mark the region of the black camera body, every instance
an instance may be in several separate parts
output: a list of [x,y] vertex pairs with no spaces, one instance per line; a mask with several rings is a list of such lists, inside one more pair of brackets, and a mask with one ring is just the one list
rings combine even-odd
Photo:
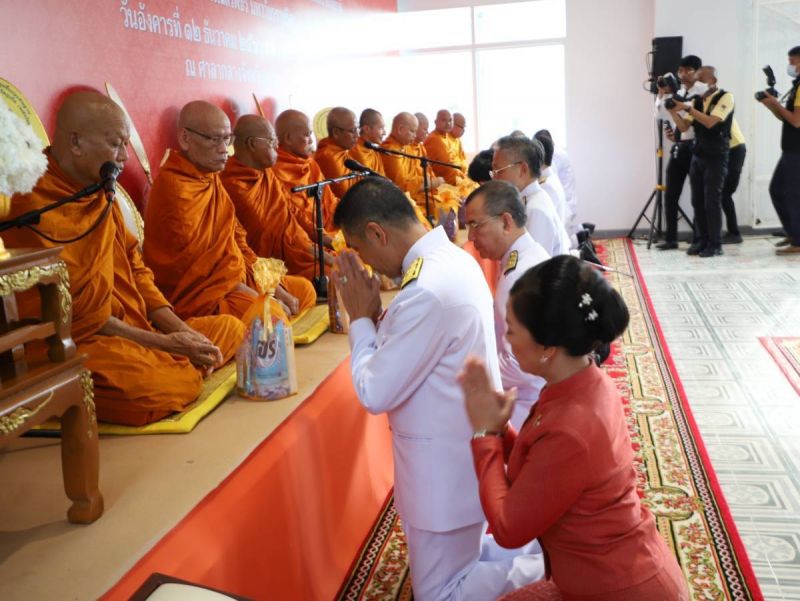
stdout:
[[770,65],[767,65],[762,69],[767,79],[767,87],[766,91],[759,91],[755,93],[755,99],[758,101],[762,101],[769,95],[778,98],[779,93],[775,87],[776,79],[773,71]]
[[684,97],[677,95],[673,95],[675,96],[665,99],[664,105],[667,110],[672,110],[676,105],[676,101],[681,102],[691,103],[699,96],[695,95],[688,97]]

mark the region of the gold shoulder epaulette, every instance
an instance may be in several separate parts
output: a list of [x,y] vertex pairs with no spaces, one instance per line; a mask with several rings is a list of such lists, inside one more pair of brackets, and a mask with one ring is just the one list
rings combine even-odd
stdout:
[[404,274],[403,279],[401,285],[401,289],[419,277],[422,268],[423,262],[423,257],[419,257],[413,261],[411,265]]
[[504,268],[504,276],[511,272],[517,267],[518,261],[518,251],[514,249],[510,254]]

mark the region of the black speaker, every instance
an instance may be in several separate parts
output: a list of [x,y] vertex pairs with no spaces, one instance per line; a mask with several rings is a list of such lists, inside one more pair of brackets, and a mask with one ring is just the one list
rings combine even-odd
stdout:
[[652,57],[650,65],[650,72],[651,92],[656,93],[655,78],[669,72],[676,73],[682,56],[682,36],[675,36],[673,37],[660,37],[652,39]]

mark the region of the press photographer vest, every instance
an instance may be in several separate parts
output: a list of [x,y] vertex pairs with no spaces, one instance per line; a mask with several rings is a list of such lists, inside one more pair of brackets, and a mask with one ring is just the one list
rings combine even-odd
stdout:
[[[731,136],[731,131],[734,114],[733,109],[725,120],[710,128],[705,127],[696,118],[694,121],[695,141],[694,153],[698,156],[722,156],[729,151]],[[725,90],[719,89],[714,93],[706,111],[703,107],[703,99],[697,96],[693,102],[695,109],[705,114],[710,115],[722,97],[726,94]]]
[[[800,128],[794,127],[784,120],[782,124],[781,149],[785,152],[800,153]],[[790,112],[794,112],[796,99],[800,82],[800,76],[794,80],[793,85],[788,97],[786,107]]]

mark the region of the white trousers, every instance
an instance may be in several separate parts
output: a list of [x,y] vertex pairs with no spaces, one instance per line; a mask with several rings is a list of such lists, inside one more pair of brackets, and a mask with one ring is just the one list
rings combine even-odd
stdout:
[[484,535],[486,524],[482,522],[455,530],[444,532],[434,532],[418,529],[403,523],[408,545],[410,570],[415,601],[492,601],[506,593],[541,579],[544,575],[544,559],[536,541],[521,549],[510,550],[499,547],[490,535]]

